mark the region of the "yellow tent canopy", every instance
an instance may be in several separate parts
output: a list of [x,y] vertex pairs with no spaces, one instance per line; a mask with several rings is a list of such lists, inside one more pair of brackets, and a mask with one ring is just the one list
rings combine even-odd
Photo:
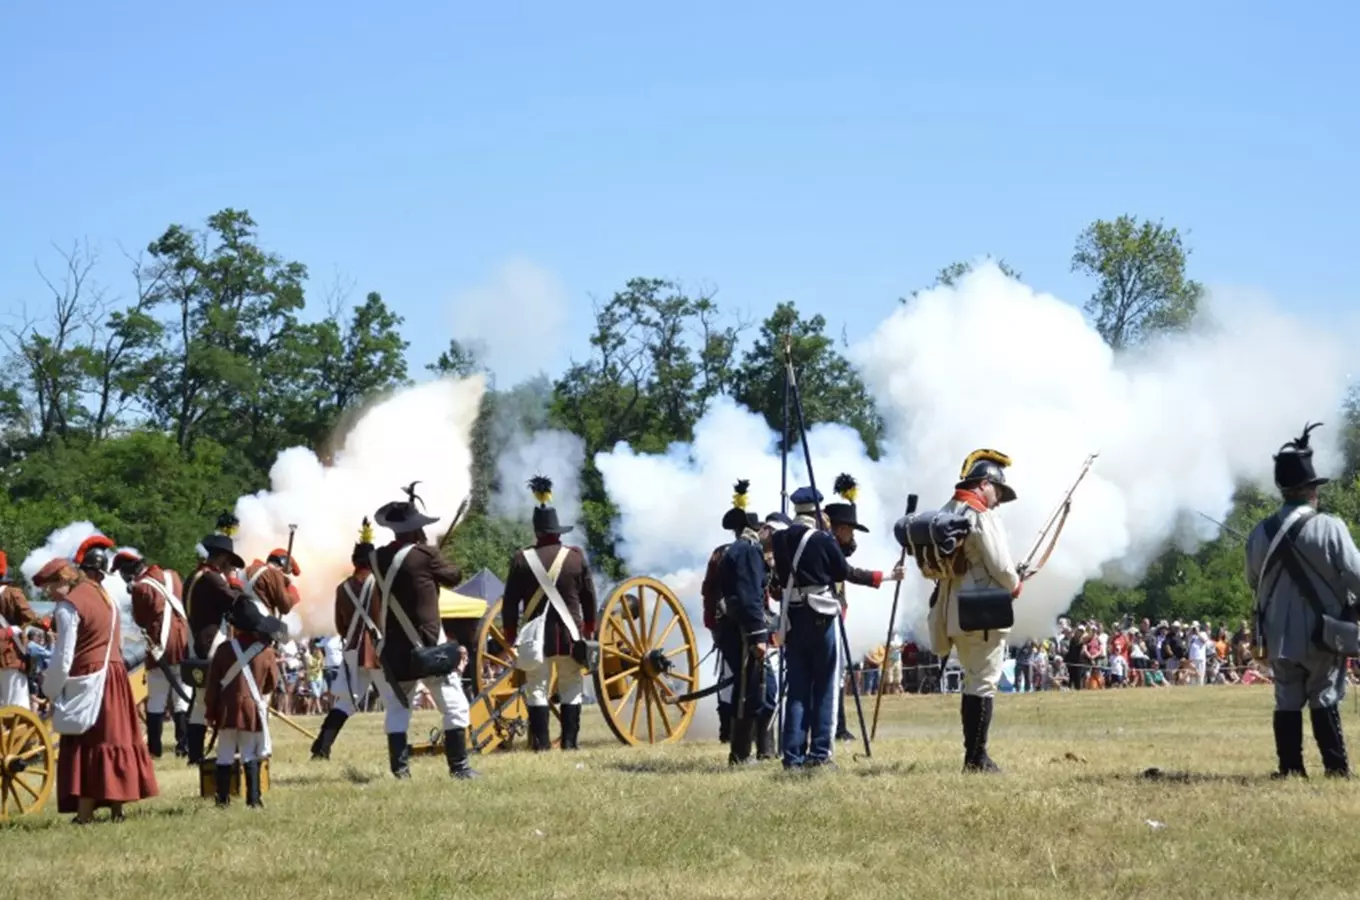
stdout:
[[441,619],[480,619],[486,612],[490,604],[502,596],[505,586],[496,575],[486,568],[481,571],[461,584],[455,589],[441,588],[440,592],[439,611]]

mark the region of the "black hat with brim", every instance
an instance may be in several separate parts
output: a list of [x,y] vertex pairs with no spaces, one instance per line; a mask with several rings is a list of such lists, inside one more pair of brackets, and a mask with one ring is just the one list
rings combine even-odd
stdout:
[[398,534],[408,533],[420,530],[426,526],[438,522],[439,518],[426,515],[418,510],[413,502],[407,501],[396,501],[384,505],[375,512],[374,519],[377,525],[387,528]]
[[220,534],[214,534],[204,537],[200,543],[209,558],[217,554],[228,554],[232,564],[235,568],[245,568],[245,561],[234,551],[234,543],[230,537]]
[[840,525],[850,525],[857,531],[868,533],[869,529],[858,522],[855,504],[838,502],[826,505],[823,510],[826,517],[833,526]]
[[229,624],[238,630],[271,636],[287,635],[288,627],[281,619],[266,615],[260,610],[255,601],[243,596],[234,603],[228,616]]
[[532,515],[532,526],[535,534],[552,534],[559,535],[569,533],[574,530],[574,525],[563,525],[559,523],[557,512],[554,507],[542,506],[534,507]]
[[1283,491],[1297,490],[1320,486],[1329,483],[1330,479],[1316,474],[1313,464],[1311,449],[1300,451],[1286,448],[1274,457],[1274,475],[1276,486]]
[[734,506],[726,512],[720,526],[725,530],[734,531],[760,527],[760,520],[758,514]]

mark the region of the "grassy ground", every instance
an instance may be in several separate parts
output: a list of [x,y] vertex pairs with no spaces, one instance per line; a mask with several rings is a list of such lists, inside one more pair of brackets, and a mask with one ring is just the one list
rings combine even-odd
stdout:
[[[76,829],[54,809],[0,828],[0,843],[9,871],[31,875],[0,883],[0,895],[30,898],[146,896],[206,899],[250,897],[588,898],[851,897],[1131,897],[1354,896],[1360,863],[1347,836],[1360,811],[1360,784],[1322,780],[1277,785],[1263,777],[1274,767],[1269,688],[1213,687],[1001,697],[993,730],[992,755],[1007,772],[999,777],[961,775],[957,697],[887,698],[873,759],[853,761],[851,744],[838,747],[841,772],[792,779],[772,767],[731,773],[716,740],[661,748],[626,748],[615,743],[594,711],[587,710],[580,753],[508,753],[475,760],[485,778],[471,783],[449,780],[442,758],[417,758],[409,783],[388,776],[379,715],[351,721],[325,765],[307,761],[307,740],[278,726],[272,784],[264,810],[218,810],[198,797],[196,774],[168,759],[159,768],[162,797],[130,808],[125,825]],[[1151,780],[1139,776],[1153,766],[1192,777]],[[1347,701],[1345,723],[1352,737],[1360,732],[1353,704]],[[428,716],[411,729],[414,738],[434,723]],[[1307,760],[1321,772],[1310,739]]]

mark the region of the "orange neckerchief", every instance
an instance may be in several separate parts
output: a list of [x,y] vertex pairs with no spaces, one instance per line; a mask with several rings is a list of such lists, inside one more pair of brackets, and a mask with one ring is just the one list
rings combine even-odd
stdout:
[[957,489],[953,496],[954,500],[964,503],[978,512],[987,512],[988,508],[985,502],[978,492],[968,489]]

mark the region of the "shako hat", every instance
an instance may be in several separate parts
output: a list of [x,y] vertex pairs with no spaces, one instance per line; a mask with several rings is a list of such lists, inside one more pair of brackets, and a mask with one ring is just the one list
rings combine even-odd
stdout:
[[1310,445],[1310,434],[1313,429],[1320,427],[1322,423],[1306,424],[1301,436],[1283,445],[1274,457],[1274,477],[1276,485],[1281,491],[1286,491],[1319,486],[1329,482],[1329,478],[1317,476],[1313,463],[1313,450]]
[[735,483],[732,501],[733,505],[724,515],[721,524],[722,528],[729,531],[741,531],[747,528],[757,528],[761,524],[758,515],[747,510],[748,500],[747,495],[751,481],[743,479]]
[[354,565],[368,567],[370,556],[375,551],[373,527],[367,516],[363,518],[359,535],[359,541],[353,546],[351,561]]
[[245,568],[245,561],[235,552],[233,539],[221,533],[214,533],[204,537],[200,544],[209,558],[215,554],[220,553],[228,555],[234,568]]
[[859,523],[857,519],[857,509],[854,501],[857,496],[857,484],[851,475],[843,473],[838,475],[834,483],[833,488],[838,495],[845,498],[846,502],[837,502],[826,505],[823,510],[827,519],[832,526],[839,525],[848,525],[861,532],[868,532],[867,528]]
[[426,526],[439,521],[439,517],[433,517],[421,512],[418,506],[423,507],[423,501],[415,492],[415,486],[421,482],[417,481],[403,489],[407,494],[407,500],[388,503],[381,507],[375,512],[374,519],[379,526],[387,528],[398,534],[408,533],[420,530]]
[[978,449],[969,454],[961,468],[960,479],[955,488],[974,488],[984,479],[996,485],[1001,503],[1010,502],[1016,500],[1016,493],[1012,487],[1006,483],[1004,469],[1013,463],[1010,457],[998,451],[990,449]]
[[557,511],[551,505],[553,484],[549,477],[541,475],[535,475],[526,483],[538,504],[532,511],[532,526],[535,534],[550,534],[559,535],[568,533],[575,529],[573,525],[564,525],[559,523]]

